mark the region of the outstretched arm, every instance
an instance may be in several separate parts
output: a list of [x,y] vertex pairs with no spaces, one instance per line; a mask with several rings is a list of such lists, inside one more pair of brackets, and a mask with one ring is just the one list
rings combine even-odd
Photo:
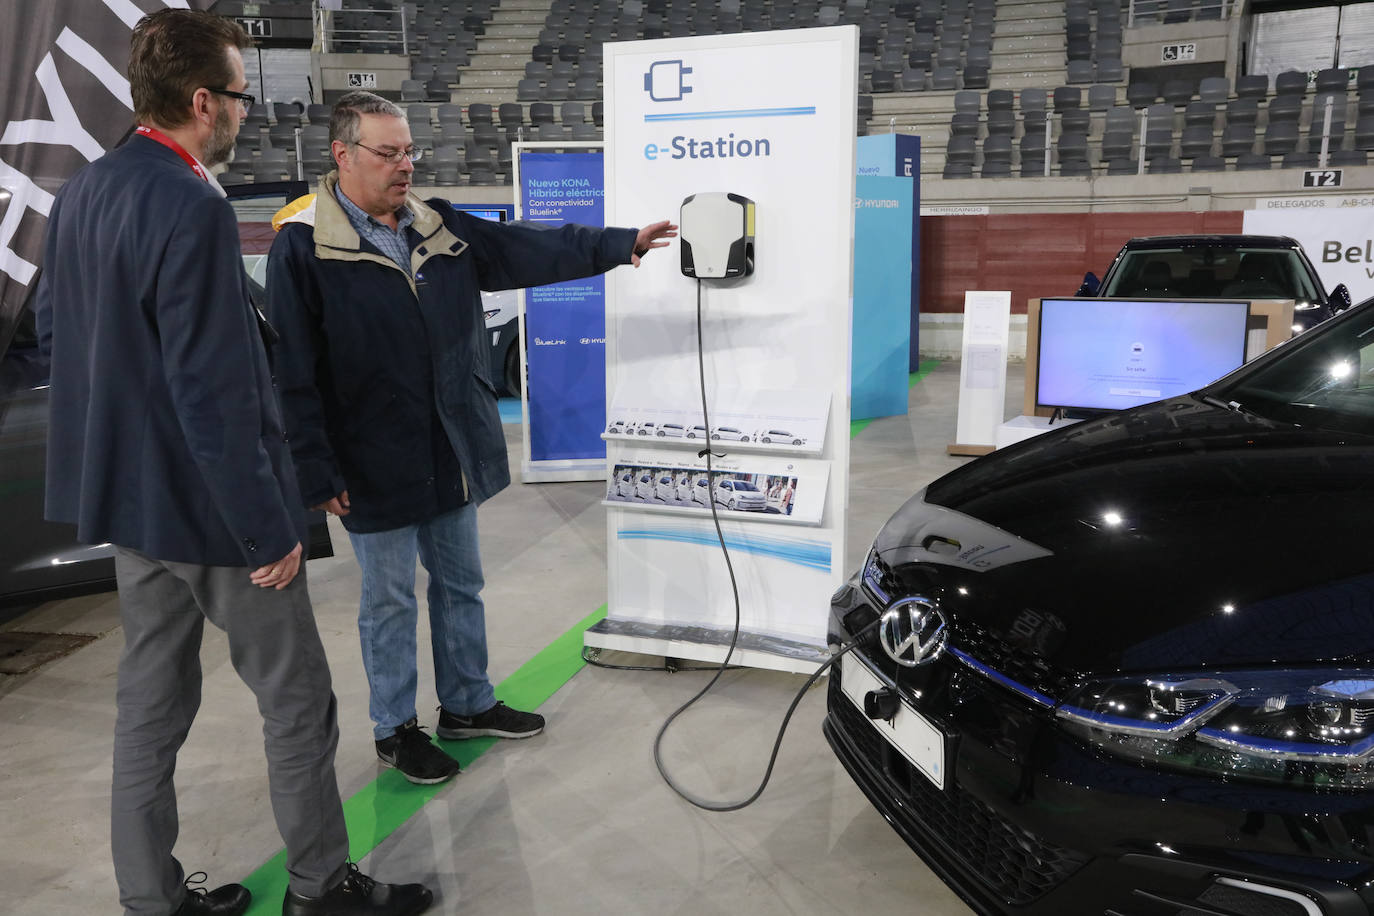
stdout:
[[631,262],[636,269],[640,264],[641,258],[651,249],[665,247],[670,243],[666,240],[677,237],[678,226],[667,220],[663,220],[640,229],[636,238]]

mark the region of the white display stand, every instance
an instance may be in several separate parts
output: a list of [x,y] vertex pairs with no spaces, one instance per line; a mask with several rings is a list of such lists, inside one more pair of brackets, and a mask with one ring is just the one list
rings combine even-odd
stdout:
[[[765,511],[719,513],[740,593],[741,639],[735,660],[747,665],[810,672],[825,658],[829,597],[845,578],[845,514],[848,488],[850,343],[858,30],[841,27],[606,44],[603,68],[606,99],[607,224],[638,227],[666,217],[676,222],[683,199],[699,192],[733,192],[756,202],[755,273],[744,279],[701,283],[681,275],[678,245],[646,255],[639,270],[617,270],[607,277],[607,399],[610,428],[607,432],[608,617],[585,635],[586,645],[707,661],[723,658],[736,615],[730,580],[709,511],[671,495],[667,483],[656,501],[646,480],[636,500],[621,495],[613,469],[697,472],[703,440],[684,434],[698,425],[735,430],[710,439],[716,472],[756,481],[797,480],[791,518],[771,483]],[[697,342],[697,294],[701,299],[709,425],[702,419]],[[800,445],[769,432],[789,431]]]
[[953,455],[980,455],[989,453],[996,447],[998,428],[1003,418],[1006,383],[1006,365],[1010,318],[1010,291],[965,291],[963,340],[956,440],[946,450]]

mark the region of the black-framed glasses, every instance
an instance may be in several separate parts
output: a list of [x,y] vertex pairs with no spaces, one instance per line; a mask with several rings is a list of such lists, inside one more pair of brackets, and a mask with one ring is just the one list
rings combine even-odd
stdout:
[[422,156],[422,151],[412,146],[404,149],[387,151],[379,150],[355,141],[353,145],[358,146],[371,152],[393,165],[399,164],[403,159],[407,159],[413,163],[419,161]]
[[239,102],[240,106],[246,110],[250,109],[256,102],[256,97],[250,94],[218,88],[206,87],[209,92],[223,96],[235,99]]

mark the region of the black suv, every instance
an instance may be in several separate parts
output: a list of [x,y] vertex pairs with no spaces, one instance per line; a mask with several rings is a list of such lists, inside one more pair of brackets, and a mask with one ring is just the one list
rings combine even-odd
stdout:
[[1300,333],[1350,306],[1351,295],[1343,283],[1326,294],[1317,273],[1298,241],[1288,237],[1247,235],[1152,236],[1129,240],[1117,255],[1101,282],[1090,272],[1076,295],[1126,299],[1294,299],[1294,331]]

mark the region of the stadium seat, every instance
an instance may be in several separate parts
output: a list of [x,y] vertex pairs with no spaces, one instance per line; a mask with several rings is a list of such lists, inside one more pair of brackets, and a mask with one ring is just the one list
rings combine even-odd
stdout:
[[1254,98],[1238,98],[1230,100],[1224,110],[1224,121],[1225,125],[1240,124],[1248,124],[1252,126],[1258,121],[1258,100]]
[[1165,102],[1176,107],[1187,105],[1195,93],[1196,84],[1193,80],[1177,79],[1166,80],[1161,91],[1161,96]]
[[1217,108],[1215,103],[1204,100],[1188,102],[1184,114],[1184,127],[1206,126],[1210,130],[1215,124]]
[[1097,57],[1095,68],[1095,80],[1102,83],[1120,83],[1124,77],[1124,65],[1119,52]]
[[1300,118],[1303,106],[1302,96],[1290,95],[1277,95],[1271,98],[1266,107],[1267,119],[1269,123],[1280,122],[1291,122],[1296,124]]
[[1275,96],[1296,96],[1300,98],[1306,95],[1308,80],[1307,73],[1294,70],[1289,70],[1280,73],[1275,79]]
[[1204,102],[1218,104],[1226,102],[1230,94],[1230,85],[1228,79],[1224,77],[1207,77],[1202,79],[1199,86],[1199,98]]
[[1213,130],[1211,126],[1186,126],[1180,138],[1180,154],[1182,158],[1189,159],[1211,155],[1213,144]]
[[1222,155],[1228,157],[1238,157],[1252,152],[1255,140],[1255,130],[1253,124],[1228,124],[1223,130],[1221,141]]
[[1047,92],[1044,88],[1032,87],[1020,90],[1019,104],[1023,113],[1036,111],[1043,112],[1047,107]]
[[1109,131],[1103,134],[1101,142],[1101,152],[1104,159],[1112,160],[1117,159],[1129,159],[1132,154],[1134,138],[1132,132]]
[[1315,89],[1318,93],[1329,92],[1336,92],[1343,93],[1347,92],[1349,83],[1348,70],[1344,68],[1325,68],[1317,72]]
[[1269,84],[1267,74],[1250,74],[1241,76],[1236,79],[1235,91],[1238,98],[1253,98],[1258,99],[1267,97],[1269,93]]
[[995,161],[985,161],[981,168],[980,177],[987,178],[997,178],[1010,177],[1012,173],[1010,160],[997,160]]
[[1235,168],[1238,171],[1247,171],[1268,170],[1272,168],[1272,164],[1270,159],[1267,155],[1251,154],[1245,154],[1237,157]]
[[1062,112],[1068,109],[1075,109],[1081,106],[1082,93],[1081,89],[1075,86],[1060,86],[1053,90],[1054,111]]
[[1116,99],[1117,91],[1115,86],[1109,85],[1091,85],[1088,91],[1088,106],[1089,110],[1097,112],[1105,111],[1116,105]]
[[1009,89],[992,89],[987,94],[987,108],[989,112],[996,111],[1013,111],[1016,95]]
[[1159,87],[1152,82],[1144,80],[1133,80],[1127,87],[1127,100],[1134,108],[1142,108],[1154,103],[1159,96]]

